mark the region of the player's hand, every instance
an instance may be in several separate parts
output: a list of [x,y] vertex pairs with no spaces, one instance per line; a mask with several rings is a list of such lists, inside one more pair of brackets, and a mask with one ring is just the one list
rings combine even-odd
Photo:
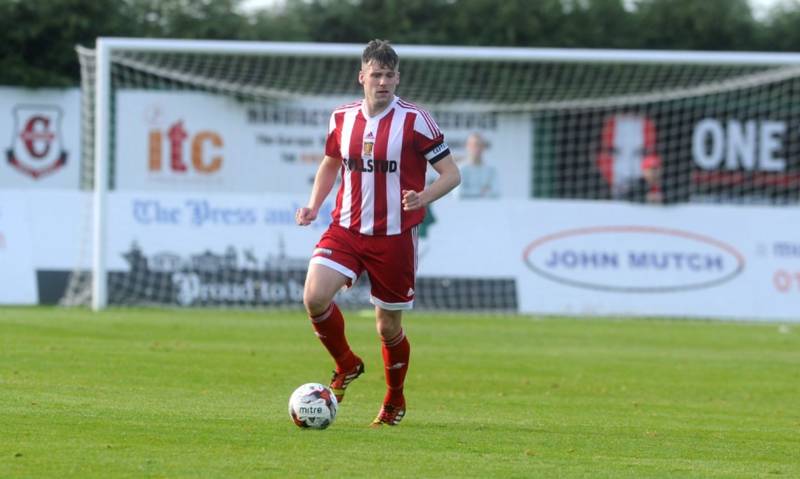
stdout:
[[296,223],[302,226],[306,226],[312,223],[317,217],[317,213],[310,208],[306,207],[302,207],[297,210],[295,217]]
[[421,192],[417,192],[412,190],[402,190],[402,199],[403,209],[406,211],[411,211],[423,208],[425,204],[422,198]]

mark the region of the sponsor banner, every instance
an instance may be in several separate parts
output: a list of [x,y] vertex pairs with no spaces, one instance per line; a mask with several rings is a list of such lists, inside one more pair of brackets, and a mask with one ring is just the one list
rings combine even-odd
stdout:
[[[116,132],[122,132],[115,141],[115,186],[121,190],[134,190],[298,193],[307,195],[323,155],[330,114],[334,108],[353,99],[309,99],[275,104],[238,102],[231,98],[198,92],[171,92],[123,90],[116,94]],[[501,196],[527,198],[530,181],[528,168],[518,169],[519,158],[530,158],[532,145],[531,121],[529,115],[444,111],[431,112],[442,129],[456,159],[465,162],[467,137],[475,131],[481,134],[485,144],[484,161],[495,171],[497,192]]]
[[528,314],[668,316],[712,318],[800,320],[800,242],[796,238],[797,211],[792,208],[694,205],[670,207],[591,201],[489,201],[461,202],[448,197],[432,204],[433,221],[426,225],[420,239],[420,275],[496,278],[515,278],[519,310]]
[[[800,176],[800,120],[795,113],[784,114],[782,105],[776,105],[766,110],[772,112],[769,116],[744,113],[740,111],[719,111],[710,115],[708,111],[693,111],[693,122],[681,127],[686,137],[684,151],[691,151],[692,164],[689,181],[693,196],[701,197],[708,196],[734,201],[738,198],[749,198],[753,201],[779,203],[796,202]],[[759,104],[759,111],[766,106]]]
[[[713,238],[678,229],[636,225],[583,227],[559,232],[539,238],[526,247],[523,253],[524,263],[536,274],[561,284],[596,290],[634,293],[688,291],[722,284],[742,273],[746,262],[741,253],[729,245]],[[619,273],[609,282],[608,273],[609,269]],[[653,271],[666,271],[671,274],[653,275]],[[648,245],[631,249],[628,245]],[[584,248],[586,244],[592,245],[590,249]]]
[[25,201],[22,195],[16,193],[0,191],[0,304],[35,304],[37,300],[35,272],[33,261],[33,249],[31,231],[31,217]]
[[[332,205],[328,201],[321,210],[319,219],[308,227],[298,227],[294,221],[294,213],[304,202],[304,196],[287,194],[253,195],[160,193],[146,192],[117,192],[109,194],[109,210],[116,214],[109,216],[107,260],[109,271],[109,303],[114,304],[171,304],[184,306],[235,305],[260,305],[265,306],[300,305],[308,260],[317,240],[328,224]],[[356,287],[342,299],[343,304],[357,303],[365,299],[363,287]]]
[[[793,208],[693,205],[665,207],[591,201],[461,201],[450,195],[433,204],[420,232],[416,307],[422,308],[507,310],[541,314],[663,316],[800,321],[800,244],[795,233],[799,213]],[[294,210],[306,201],[306,195],[278,194],[248,195],[139,192],[111,192],[108,197],[107,254],[110,298],[113,304],[232,305],[299,305],[308,259],[330,218],[331,204],[326,203],[316,224],[301,228],[294,224]],[[90,195],[82,192],[13,190],[0,192],[0,303],[36,303],[36,278],[54,283],[37,297],[53,300],[64,283],[64,273],[91,267]],[[368,306],[369,284],[364,277],[352,289],[337,300],[349,306]]]
[[657,191],[666,202],[718,202],[756,204],[796,202],[800,178],[800,118],[793,110],[785,108],[780,97],[768,99],[753,95],[750,99],[734,98],[698,99],[670,104],[658,103],[603,110],[570,110],[554,114],[537,122],[552,149],[541,149],[536,160],[543,168],[547,167],[556,180],[548,195],[561,198],[614,199],[644,202],[653,200],[647,196]]
[[798,219],[796,211],[778,208],[689,206],[670,208],[584,202],[537,202],[529,205],[517,204],[509,209],[514,217],[534,219],[521,222],[515,230],[513,250],[519,254],[516,271],[522,311],[551,314],[719,317],[750,320],[765,319],[800,320],[800,247],[792,230]]
[[[317,241],[330,222],[331,202],[325,203],[316,222],[308,227],[298,227],[294,221],[294,212],[305,201],[305,195],[194,195],[186,193],[145,192],[115,192],[109,194],[109,211],[113,211],[107,228],[109,281],[109,303],[114,304],[170,304],[184,306],[238,305],[255,306],[298,306],[302,304],[302,294],[308,262]],[[517,310],[516,281],[509,276],[489,277],[475,274],[475,268],[462,270],[471,273],[438,275],[429,268],[427,276],[421,272],[416,288],[415,306],[427,309],[468,309]],[[339,295],[336,301],[345,306],[370,307],[368,277],[362,276],[351,289]],[[421,258],[425,257],[427,233],[422,233]],[[446,243],[449,239],[439,234],[440,241]]]
[[0,187],[15,188],[63,188],[78,189],[80,177],[80,89],[55,90],[51,89],[31,90],[18,88],[0,87],[0,141],[4,141],[0,169]]
[[[209,263],[211,269],[260,269],[265,265],[273,265],[288,269],[305,267],[313,247],[331,219],[332,203],[328,200],[322,207],[317,221],[307,227],[298,227],[294,220],[295,210],[305,204],[305,196],[285,194],[251,195],[134,192],[115,192],[109,194],[109,222],[107,230],[108,252],[107,265],[110,270],[125,270],[141,261],[140,256],[147,256],[149,269],[164,272],[173,272],[182,269],[186,260],[198,267]],[[190,251],[198,257],[182,257]]]
[[[418,307],[518,310],[527,313],[586,315],[627,315],[709,317],[744,319],[800,319],[800,245],[793,238],[791,225],[796,224],[796,212],[789,209],[690,205],[672,208],[603,202],[494,200],[468,202],[450,196],[433,204],[419,235]],[[308,257],[328,221],[331,205],[327,203],[317,222],[307,229],[295,226],[292,213],[304,200],[306,195],[204,195],[140,192],[111,194],[108,257],[112,301],[189,305],[244,304],[252,305],[299,304]],[[362,281],[342,303],[367,306],[368,283]]]

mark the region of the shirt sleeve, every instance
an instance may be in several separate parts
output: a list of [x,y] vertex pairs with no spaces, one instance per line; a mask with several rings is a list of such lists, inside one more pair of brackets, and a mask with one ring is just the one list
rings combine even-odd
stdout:
[[338,115],[334,112],[330,118],[328,131],[325,148],[325,155],[334,158],[341,158],[340,136],[341,128],[339,128],[339,124],[343,119],[342,115]]
[[445,141],[443,134],[434,120],[425,110],[419,110],[416,115],[414,126],[415,144],[419,153],[431,164],[435,163],[449,155],[450,151],[449,147]]

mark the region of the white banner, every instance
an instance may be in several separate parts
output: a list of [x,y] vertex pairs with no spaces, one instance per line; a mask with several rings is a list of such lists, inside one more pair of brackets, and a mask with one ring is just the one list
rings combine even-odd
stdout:
[[37,294],[35,272],[32,256],[33,252],[30,215],[22,195],[17,192],[0,191],[0,304],[37,304]]
[[[800,241],[795,233],[800,214],[795,208],[688,205],[669,207],[602,202],[557,201],[463,200],[450,196],[432,204],[431,215],[421,233],[418,277],[471,281],[512,281],[511,298],[522,312],[540,314],[696,317],[800,321]],[[294,210],[307,199],[302,194],[219,194],[139,192],[109,193],[106,260],[109,270],[132,281],[167,277],[181,304],[192,304],[203,291],[185,272],[193,272],[196,281],[204,271],[229,271],[244,281],[230,284],[247,286],[248,276],[267,285],[271,272],[291,271],[284,281],[265,293],[298,303],[309,255],[328,223],[332,206],[329,199],[314,226],[300,228],[293,223]],[[36,271],[69,271],[88,268],[91,260],[90,195],[78,192],[17,190],[0,192],[0,303],[36,303]],[[214,294],[233,293],[219,289]],[[460,289],[454,294],[470,294]]]
[[[433,220],[420,237],[419,276],[486,279],[512,278],[516,283],[521,312],[553,314],[717,317],[740,319],[800,320],[800,244],[793,232],[799,214],[791,209],[698,206],[658,207],[600,202],[469,201],[450,197],[433,204]],[[305,200],[305,195],[204,195],[149,193],[110,194],[110,210],[108,262],[110,270],[127,271],[135,268],[135,258],[148,257],[150,271],[179,271],[183,262],[211,261],[234,270],[289,268],[303,270],[315,243],[329,221],[330,202],[311,228],[295,227],[292,212]]]
[[622,315],[716,317],[752,320],[765,319],[800,320],[800,244],[796,232],[800,214],[795,208],[733,207],[691,205],[667,207],[599,202],[559,201],[472,203],[447,200],[434,204],[437,222],[429,227],[426,255],[421,262],[420,274],[474,275],[516,278],[521,312],[572,315]]
[[81,153],[80,148],[80,90],[76,88],[61,90],[46,89],[38,90],[4,87],[0,87],[0,138],[3,148],[2,160],[0,164],[0,187],[13,188],[60,188],[79,189]]
[[[308,195],[319,163],[323,156],[329,118],[332,109],[352,99],[306,100],[276,105],[237,102],[230,98],[195,92],[123,91],[116,95],[116,132],[123,132],[115,140],[115,187],[124,190],[302,193]],[[434,113],[457,160],[463,159],[466,139],[470,133],[480,132],[487,146],[484,156],[486,163],[496,171],[498,191],[501,196],[527,198],[530,183],[529,161],[532,156],[532,126],[528,115],[439,111]]]
[[317,221],[308,227],[298,227],[294,221],[294,214],[305,198],[300,195],[236,195],[144,192],[132,193],[117,193],[109,194],[109,208],[116,213],[110,218],[107,232],[109,280],[111,301],[155,302],[188,306],[229,304],[272,305],[300,305],[308,260],[319,237],[330,220],[331,204],[325,204]]
[[266,263],[292,264],[305,267],[317,240],[330,221],[331,202],[325,203],[316,222],[308,227],[298,227],[293,220],[297,208],[305,204],[305,196],[284,194],[256,195],[239,195],[137,192],[116,192],[109,195],[109,210],[115,213],[109,216],[107,232],[107,265],[110,270],[124,271],[131,268],[131,253],[136,250],[150,258],[149,268],[169,272],[179,269],[178,261],[190,261],[191,257],[207,253],[226,258],[227,265],[234,269],[263,269]]

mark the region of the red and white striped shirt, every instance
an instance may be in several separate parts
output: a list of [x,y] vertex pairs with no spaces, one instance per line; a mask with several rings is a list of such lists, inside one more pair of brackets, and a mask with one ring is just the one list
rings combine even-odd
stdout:
[[427,163],[433,164],[451,153],[442,133],[428,112],[395,96],[390,105],[378,115],[369,118],[362,100],[339,107],[331,115],[325,153],[330,157],[342,159],[341,182],[332,216],[335,224],[366,235],[396,235],[422,222],[426,210],[403,211],[401,190],[424,190]]

